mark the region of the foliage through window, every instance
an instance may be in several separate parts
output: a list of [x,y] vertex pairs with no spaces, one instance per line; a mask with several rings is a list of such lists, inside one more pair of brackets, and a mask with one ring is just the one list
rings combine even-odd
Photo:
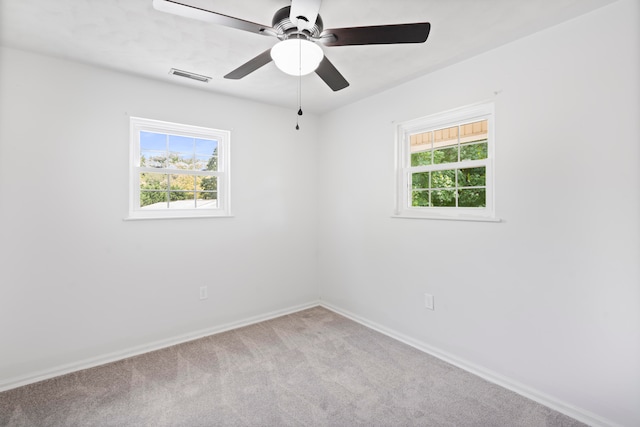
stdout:
[[397,146],[398,151],[396,212],[397,216],[440,218],[473,219],[478,218],[493,218],[493,155],[493,104],[484,104],[403,123],[398,125]]
[[229,216],[229,148],[229,132],[212,129],[131,117],[131,186],[130,217],[137,218],[187,217],[202,216]]

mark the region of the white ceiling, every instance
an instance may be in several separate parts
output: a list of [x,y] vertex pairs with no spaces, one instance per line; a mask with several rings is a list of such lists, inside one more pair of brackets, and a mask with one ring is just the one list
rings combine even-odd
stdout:
[[[151,0],[0,0],[0,44],[6,46],[84,62],[197,88],[297,109],[297,79],[281,72],[271,63],[240,80],[222,79],[224,75],[275,44],[276,39],[167,14],[153,9]],[[349,88],[333,93],[315,73],[302,78],[302,90],[304,111],[322,113],[365,97],[421,75],[454,63],[611,3],[616,0],[324,0],[320,11],[325,29],[332,28],[430,21],[432,26],[429,38],[425,44],[323,47],[326,55],[350,83]],[[238,18],[269,26],[276,10],[290,4],[290,0],[184,0],[184,2]],[[167,74],[172,67],[214,77],[209,83],[200,83]]]

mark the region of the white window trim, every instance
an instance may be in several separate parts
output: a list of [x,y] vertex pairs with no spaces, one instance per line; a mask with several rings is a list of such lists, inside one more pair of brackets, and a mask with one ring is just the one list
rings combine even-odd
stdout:
[[[494,106],[493,102],[472,105],[429,116],[403,122],[396,124],[395,151],[396,155],[395,164],[396,186],[395,208],[393,218],[477,221],[498,222],[502,219],[495,217],[495,180],[494,169],[495,129]],[[410,205],[411,190],[409,177],[412,172],[420,172],[427,168],[431,170],[438,169],[464,168],[486,164],[486,208],[436,207],[414,207]],[[488,136],[487,159],[444,164],[427,167],[410,167],[410,148],[409,139],[411,134],[430,131],[457,125],[463,122],[478,121],[488,119]]]
[[[197,218],[231,217],[230,194],[230,131],[214,129],[136,117],[130,117],[130,156],[129,179],[129,212],[125,220]],[[218,143],[218,170],[211,174],[218,177],[218,208],[184,209],[164,209],[153,210],[140,208],[140,193],[139,170],[140,149],[139,136],[141,131],[158,132],[198,138],[209,139],[215,139]]]

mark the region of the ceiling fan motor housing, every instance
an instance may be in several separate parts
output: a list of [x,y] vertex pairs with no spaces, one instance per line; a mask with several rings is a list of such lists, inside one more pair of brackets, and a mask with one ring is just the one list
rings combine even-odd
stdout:
[[274,15],[272,22],[272,27],[277,31],[279,40],[285,40],[289,38],[300,38],[300,35],[304,35],[307,38],[318,38],[323,30],[323,22],[321,16],[318,14],[315,24],[311,29],[299,31],[296,25],[293,24],[290,19],[290,6],[286,6],[278,10]]

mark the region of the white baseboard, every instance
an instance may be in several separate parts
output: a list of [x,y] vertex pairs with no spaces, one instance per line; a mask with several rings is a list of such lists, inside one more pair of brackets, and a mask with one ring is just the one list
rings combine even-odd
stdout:
[[221,325],[141,345],[99,356],[59,366],[22,376],[0,380],[0,392],[63,375],[113,362],[197,339],[235,329],[318,306],[319,301],[313,301],[308,303],[295,306]]
[[563,402],[558,399],[499,374],[420,341],[393,330],[326,302],[322,300],[319,305],[365,326],[431,355],[482,378],[564,414],[593,427],[621,427],[620,425],[590,412]]

